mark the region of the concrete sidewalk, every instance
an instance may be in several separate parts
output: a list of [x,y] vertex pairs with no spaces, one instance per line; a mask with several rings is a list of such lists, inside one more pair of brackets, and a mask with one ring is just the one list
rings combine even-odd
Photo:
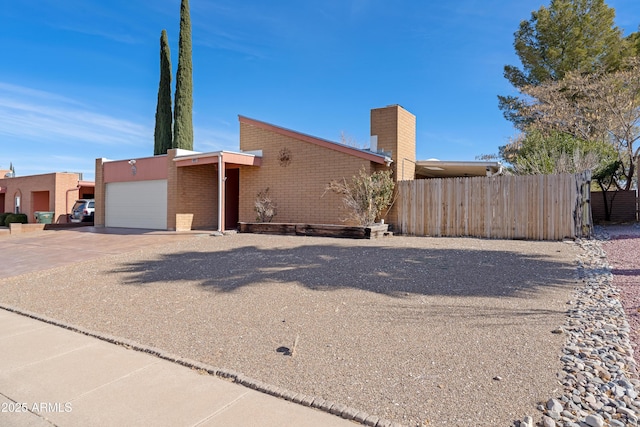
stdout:
[[297,404],[250,389],[215,376],[201,374],[194,370],[149,354],[133,350],[8,311],[0,309],[0,426],[58,426],[62,427],[81,426],[274,426],[355,426],[355,423],[313,408]]

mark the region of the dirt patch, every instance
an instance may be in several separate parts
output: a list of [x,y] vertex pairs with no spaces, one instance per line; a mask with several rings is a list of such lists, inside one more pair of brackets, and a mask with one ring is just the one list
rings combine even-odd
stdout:
[[[301,393],[321,397],[408,425],[505,425],[534,412],[536,404],[557,394],[563,336],[550,333],[564,323],[567,304],[575,287],[575,261],[578,249],[574,243],[395,237],[371,241],[241,234],[221,237],[199,237],[121,255],[112,255],[92,260],[90,269],[83,263],[0,280],[0,302],[93,330],[122,337],[222,368],[236,370],[261,381]],[[281,349],[295,349],[295,357]]]

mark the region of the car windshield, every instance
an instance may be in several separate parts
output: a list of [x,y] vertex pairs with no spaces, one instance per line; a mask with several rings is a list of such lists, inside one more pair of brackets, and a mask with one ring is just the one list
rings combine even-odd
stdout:
[[72,210],[75,211],[79,211],[83,209],[84,209],[85,203],[86,202],[76,202]]
[[88,208],[94,208],[95,203],[96,202],[92,201],[88,203]]

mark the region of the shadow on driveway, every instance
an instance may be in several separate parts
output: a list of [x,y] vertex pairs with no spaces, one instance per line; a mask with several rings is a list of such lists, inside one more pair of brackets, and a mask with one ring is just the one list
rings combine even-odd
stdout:
[[435,249],[332,245],[334,244],[267,249],[250,246],[206,252],[192,251],[161,255],[160,259],[129,262],[112,272],[129,274],[127,285],[145,286],[164,282],[197,281],[205,289],[218,292],[232,292],[240,288],[260,284],[294,282],[312,290],[328,291],[349,288],[400,297],[409,294],[456,296],[516,296],[524,291],[532,291],[542,287],[562,285],[574,279],[575,266],[546,256],[528,255],[516,252],[502,251]]

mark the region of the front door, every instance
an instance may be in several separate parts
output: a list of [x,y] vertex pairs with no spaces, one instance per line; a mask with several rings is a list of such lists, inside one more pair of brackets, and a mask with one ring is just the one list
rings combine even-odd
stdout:
[[225,194],[225,230],[234,230],[238,228],[239,212],[239,168],[231,169],[227,168],[226,171]]

